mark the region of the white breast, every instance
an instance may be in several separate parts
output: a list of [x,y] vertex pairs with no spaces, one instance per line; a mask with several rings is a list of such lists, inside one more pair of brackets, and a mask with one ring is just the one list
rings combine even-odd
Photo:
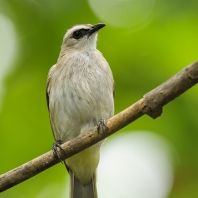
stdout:
[[51,120],[53,119],[52,126],[55,138],[57,140],[67,141],[88,130],[94,127],[101,118],[109,119],[114,113],[113,90],[113,80],[112,73],[107,62],[99,51],[95,50],[89,53],[85,52],[78,52],[63,57],[56,66],[51,69],[50,74],[50,83],[48,87],[49,99],[49,108]]

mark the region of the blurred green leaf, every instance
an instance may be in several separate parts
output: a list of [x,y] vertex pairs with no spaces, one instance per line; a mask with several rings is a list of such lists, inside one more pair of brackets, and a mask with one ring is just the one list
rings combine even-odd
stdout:
[[[0,12],[8,16],[13,22],[16,29],[18,50],[17,56],[12,64],[14,69],[5,77],[6,93],[0,113],[0,148],[1,152],[0,169],[0,174],[10,170],[50,150],[54,140],[51,131],[45,99],[45,93],[46,79],[49,68],[56,62],[60,49],[62,39],[67,29],[75,24],[86,23],[94,24],[102,21],[92,11],[87,2],[78,0],[74,1],[68,0],[53,1],[41,0],[25,0],[21,1],[11,0],[1,0]],[[159,85],[187,65],[198,59],[197,49],[198,43],[198,17],[197,12],[198,2],[194,0],[172,1],[157,1],[150,22],[139,28],[118,28],[108,25],[99,33],[98,46],[110,64],[114,75],[116,89],[115,108],[116,114],[139,99],[147,92]],[[145,116],[120,131],[143,129],[154,131],[161,134],[171,141],[179,155],[180,163],[175,172],[175,182],[169,198],[177,198],[198,197],[197,187],[198,183],[198,132],[197,116],[198,104],[198,87],[196,86],[164,108],[164,114],[155,121]],[[64,167],[60,164],[2,193],[0,197],[36,197],[50,186],[51,192],[45,197],[62,197],[68,184],[65,182],[68,176]]]

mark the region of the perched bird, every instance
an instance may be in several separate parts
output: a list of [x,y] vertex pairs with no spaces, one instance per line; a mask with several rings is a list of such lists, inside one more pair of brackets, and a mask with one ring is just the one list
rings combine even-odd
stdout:
[[[94,25],[86,24],[74,26],[65,33],[59,57],[57,63],[53,66],[51,68],[48,74],[47,85],[47,100],[51,126],[56,143],[63,143],[76,137],[97,125],[101,119],[108,119],[114,115],[114,82],[111,69],[100,51],[96,50],[97,35],[98,31],[106,25],[104,24],[98,24]],[[99,162],[101,141],[100,142],[69,158],[64,162],[70,175],[70,198],[97,198],[96,179],[96,169]]]

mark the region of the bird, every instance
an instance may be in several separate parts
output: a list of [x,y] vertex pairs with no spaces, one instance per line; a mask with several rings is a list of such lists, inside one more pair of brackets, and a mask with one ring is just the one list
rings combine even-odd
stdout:
[[[47,79],[46,93],[50,122],[55,141],[54,145],[55,153],[57,152],[55,147],[60,147],[61,144],[70,140],[98,125],[97,123],[105,125],[105,120],[108,119],[114,115],[114,81],[111,69],[108,63],[101,53],[96,47],[97,43],[98,31],[103,28],[106,24],[100,23],[95,25],[87,24],[82,24],[76,25],[67,30],[66,34],[64,36],[59,56],[56,64],[50,68]],[[100,142],[72,156],[64,161],[64,163],[70,175],[70,198],[97,198],[98,196],[96,184],[96,170],[99,162],[100,154],[100,149],[102,142]]]

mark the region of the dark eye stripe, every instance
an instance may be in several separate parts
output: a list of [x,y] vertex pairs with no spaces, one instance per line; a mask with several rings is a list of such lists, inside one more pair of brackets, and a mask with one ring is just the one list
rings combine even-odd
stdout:
[[79,39],[85,36],[89,30],[90,29],[79,29],[81,30],[77,30],[73,32],[72,37],[72,38],[77,39]]

